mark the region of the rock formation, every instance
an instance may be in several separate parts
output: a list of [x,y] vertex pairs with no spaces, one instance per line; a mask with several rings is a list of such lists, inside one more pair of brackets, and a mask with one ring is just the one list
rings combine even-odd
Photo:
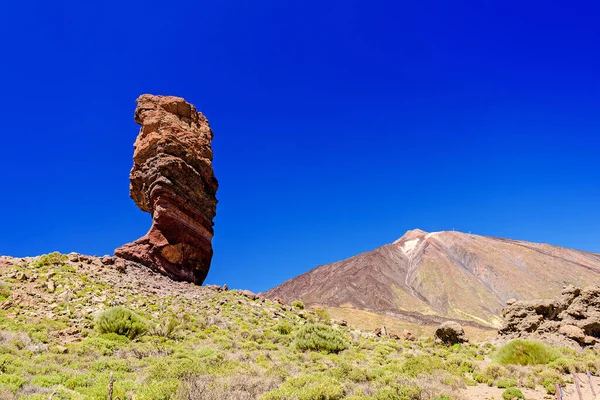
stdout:
[[468,343],[463,327],[459,323],[452,321],[448,321],[443,323],[436,329],[434,338],[436,344],[446,344],[451,345],[464,343]]
[[140,263],[164,274],[173,279],[201,284],[207,275],[212,257],[213,218],[216,214],[216,193],[218,186],[212,167],[213,154],[211,144],[213,133],[206,118],[182,98],[167,96],[155,96],[146,94],[138,97],[134,120],[142,126],[134,146],[134,164],[130,176],[130,195],[140,209],[152,214],[152,226],[146,235],[115,250],[115,256]]
[[574,345],[587,346],[597,344],[600,340],[600,286],[593,286],[583,289],[569,285],[564,288],[560,297],[556,299],[521,301],[509,301],[502,313],[505,321],[503,326],[499,331],[500,336],[508,339],[525,337],[540,339],[560,345]]

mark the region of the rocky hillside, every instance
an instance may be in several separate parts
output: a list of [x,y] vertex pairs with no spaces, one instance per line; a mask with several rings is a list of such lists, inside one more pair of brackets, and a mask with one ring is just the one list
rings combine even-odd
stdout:
[[409,231],[395,242],[336,263],[320,266],[265,292],[266,297],[278,297],[288,301],[299,299],[308,304],[317,304],[341,310],[362,310],[389,316],[416,323],[437,324],[442,317],[470,321],[484,326],[499,327],[501,310],[509,299],[553,298],[559,295],[563,286],[569,284],[584,286],[600,283],[600,254],[574,250],[549,245],[448,231],[428,233],[417,229]]
[[[553,390],[555,382],[564,385],[568,400],[575,399],[575,388],[567,382],[573,371],[586,380],[586,370],[597,375],[599,354],[594,348],[581,352],[546,349],[550,356],[534,366],[513,365],[511,359],[497,358],[511,348],[496,349],[490,344],[465,343],[451,347],[435,344],[432,337],[397,339],[390,327],[375,334],[355,329],[341,321],[334,321],[322,310],[306,310],[302,303],[285,304],[262,298],[250,292],[176,282],[141,265],[116,258],[54,253],[38,257],[24,258],[0,257],[0,399],[53,400],[108,399],[151,400],[177,399],[186,400],[316,400],[329,399],[378,400],[389,399],[412,400],[497,398],[520,389],[528,400],[542,399]],[[600,378],[592,377],[595,390],[600,392]],[[591,398],[589,386],[583,388],[584,398]]]

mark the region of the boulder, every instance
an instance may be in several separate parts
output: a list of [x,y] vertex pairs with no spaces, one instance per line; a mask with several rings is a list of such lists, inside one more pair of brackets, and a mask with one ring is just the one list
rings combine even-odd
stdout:
[[401,338],[408,341],[415,341],[416,339],[416,338],[411,332],[406,329],[404,329],[401,334]]
[[252,300],[254,300],[258,299],[258,296],[256,294],[249,290],[244,290],[240,292],[246,297]]
[[374,335],[380,337],[385,337],[389,335],[385,326],[381,326],[381,327],[376,328],[373,332]]
[[170,96],[155,96],[147,94],[138,97],[134,120],[142,126],[134,146],[134,164],[130,174],[130,195],[140,209],[152,214],[152,226],[146,235],[115,250],[115,256],[147,266],[175,280],[202,284],[209,270],[212,257],[213,220],[216,214],[216,193],[218,186],[212,167],[213,152],[211,146],[213,133],[206,118],[182,98]]
[[558,330],[559,333],[565,336],[570,339],[574,340],[578,342],[583,342],[586,335],[582,329],[576,326],[572,325],[562,325]]
[[464,330],[462,326],[458,323],[454,321],[447,321],[443,323],[436,329],[434,338],[436,344],[446,344],[451,345],[469,342],[466,338]]

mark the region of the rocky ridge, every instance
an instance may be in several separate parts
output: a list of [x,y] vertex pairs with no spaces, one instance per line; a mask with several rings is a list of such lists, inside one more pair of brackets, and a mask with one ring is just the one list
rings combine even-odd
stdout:
[[145,265],[175,280],[186,281],[202,285],[210,267],[212,255],[213,220],[216,214],[216,193],[218,186],[212,167],[213,154],[211,144],[213,133],[206,118],[182,98],[170,96],[155,96],[147,94],[138,97],[134,120],[142,126],[135,143],[134,164],[130,176],[130,195],[140,209],[152,214],[152,226],[146,235],[115,250],[115,256]]
[[529,338],[540,339],[557,345],[578,346],[590,346],[597,345],[600,341],[600,286],[591,286],[584,289],[570,285],[563,288],[561,295],[555,299],[551,299],[520,301],[510,300],[502,312],[505,323],[499,331],[499,335],[507,340],[518,338]]

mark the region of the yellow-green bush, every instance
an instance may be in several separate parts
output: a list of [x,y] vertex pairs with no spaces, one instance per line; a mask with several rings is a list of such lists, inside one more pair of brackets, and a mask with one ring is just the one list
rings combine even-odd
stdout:
[[502,398],[505,400],[511,400],[515,398],[522,399],[524,399],[524,396],[522,392],[518,389],[514,387],[508,387],[502,394]]
[[52,253],[46,254],[39,257],[31,266],[38,267],[38,268],[43,266],[58,265],[63,265],[68,259],[68,255],[64,255],[58,252],[54,252]]
[[528,365],[547,364],[560,357],[560,353],[555,349],[540,342],[528,340],[516,339],[500,347],[494,356],[494,360],[501,364],[513,364]]
[[101,313],[95,320],[95,324],[100,333],[115,333],[119,335],[125,336],[132,340],[139,336],[144,335],[147,331],[147,327],[145,321],[138,315],[125,307],[117,306],[108,309]]
[[312,374],[310,375],[304,375],[289,379],[278,388],[261,396],[259,400],[288,400],[292,399],[303,400],[334,400],[344,398],[345,390],[339,381],[331,377],[321,374]]
[[321,351],[327,353],[338,353],[348,348],[348,345],[346,340],[341,332],[331,327],[319,324],[308,324],[301,327],[298,331],[296,337],[296,347],[301,350]]
[[291,303],[291,306],[297,309],[304,309],[305,307],[304,303],[302,301],[296,300]]

